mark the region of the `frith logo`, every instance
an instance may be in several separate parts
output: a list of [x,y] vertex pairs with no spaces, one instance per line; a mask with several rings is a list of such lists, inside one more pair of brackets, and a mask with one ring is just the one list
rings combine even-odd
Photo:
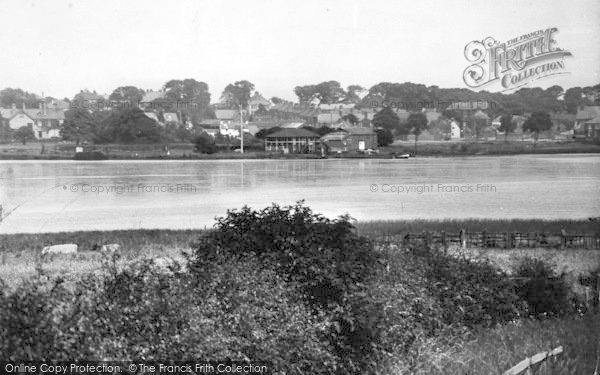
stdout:
[[560,74],[566,74],[564,58],[573,55],[568,51],[558,48],[557,44],[553,37],[558,32],[558,28],[548,28],[523,35],[502,43],[491,37],[486,38],[481,41],[473,41],[466,46],[464,52],[466,59],[473,64],[466,68],[463,74],[463,80],[470,88],[476,88],[495,83],[501,85],[501,91],[512,90],[542,78]]

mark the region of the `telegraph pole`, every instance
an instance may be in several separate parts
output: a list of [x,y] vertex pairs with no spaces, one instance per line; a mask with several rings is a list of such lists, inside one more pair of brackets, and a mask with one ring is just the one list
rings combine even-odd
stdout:
[[243,154],[244,150],[243,145],[244,147],[243,136],[243,117],[242,106],[240,103],[240,136],[241,144],[240,153]]

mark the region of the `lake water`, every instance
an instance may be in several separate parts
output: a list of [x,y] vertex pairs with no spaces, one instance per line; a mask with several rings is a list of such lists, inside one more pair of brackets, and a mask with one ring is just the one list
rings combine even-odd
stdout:
[[216,216],[224,215],[227,210],[249,205],[254,208],[262,208],[275,202],[285,206],[303,198],[314,211],[333,217],[347,213],[359,220],[426,218],[580,218],[600,215],[600,155],[525,155],[492,157],[390,159],[266,160],[162,161],[0,161],[0,201],[6,213],[14,209],[0,225],[0,233],[147,228],[163,228],[174,229],[211,227]]

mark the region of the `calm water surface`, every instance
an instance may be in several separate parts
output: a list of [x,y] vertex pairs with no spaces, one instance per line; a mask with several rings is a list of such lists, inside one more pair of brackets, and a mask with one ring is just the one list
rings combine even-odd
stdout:
[[0,225],[0,233],[145,228],[200,228],[213,225],[215,217],[223,215],[227,210],[248,205],[255,208],[262,208],[274,202],[286,205],[302,199],[315,211],[331,217],[346,213],[359,220],[423,218],[581,218],[600,215],[600,154],[587,155],[527,155],[492,157],[398,159],[394,160],[256,160],[180,161],[112,161],[92,162],[58,161],[0,161],[0,200],[5,212],[15,209]]

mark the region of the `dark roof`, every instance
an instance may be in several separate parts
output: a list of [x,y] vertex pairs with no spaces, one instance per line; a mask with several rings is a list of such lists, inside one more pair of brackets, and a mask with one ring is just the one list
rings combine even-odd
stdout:
[[600,116],[598,116],[593,119],[586,122],[588,124],[600,124]]
[[578,109],[576,117],[576,120],[585,120],[592,119],[596,117],[600,116],[600,106],[586,106],[583,108]]
[[271,134],[265,138],[294,138],[292,137],[301,138],[318,138],[320,136],[308,130],[300,128],[285,128],[287,129],[282,129]]
[[343,129],[352,135],[373,135],[377,134],[370,128],[362,127],[350,127],[345,129]]

